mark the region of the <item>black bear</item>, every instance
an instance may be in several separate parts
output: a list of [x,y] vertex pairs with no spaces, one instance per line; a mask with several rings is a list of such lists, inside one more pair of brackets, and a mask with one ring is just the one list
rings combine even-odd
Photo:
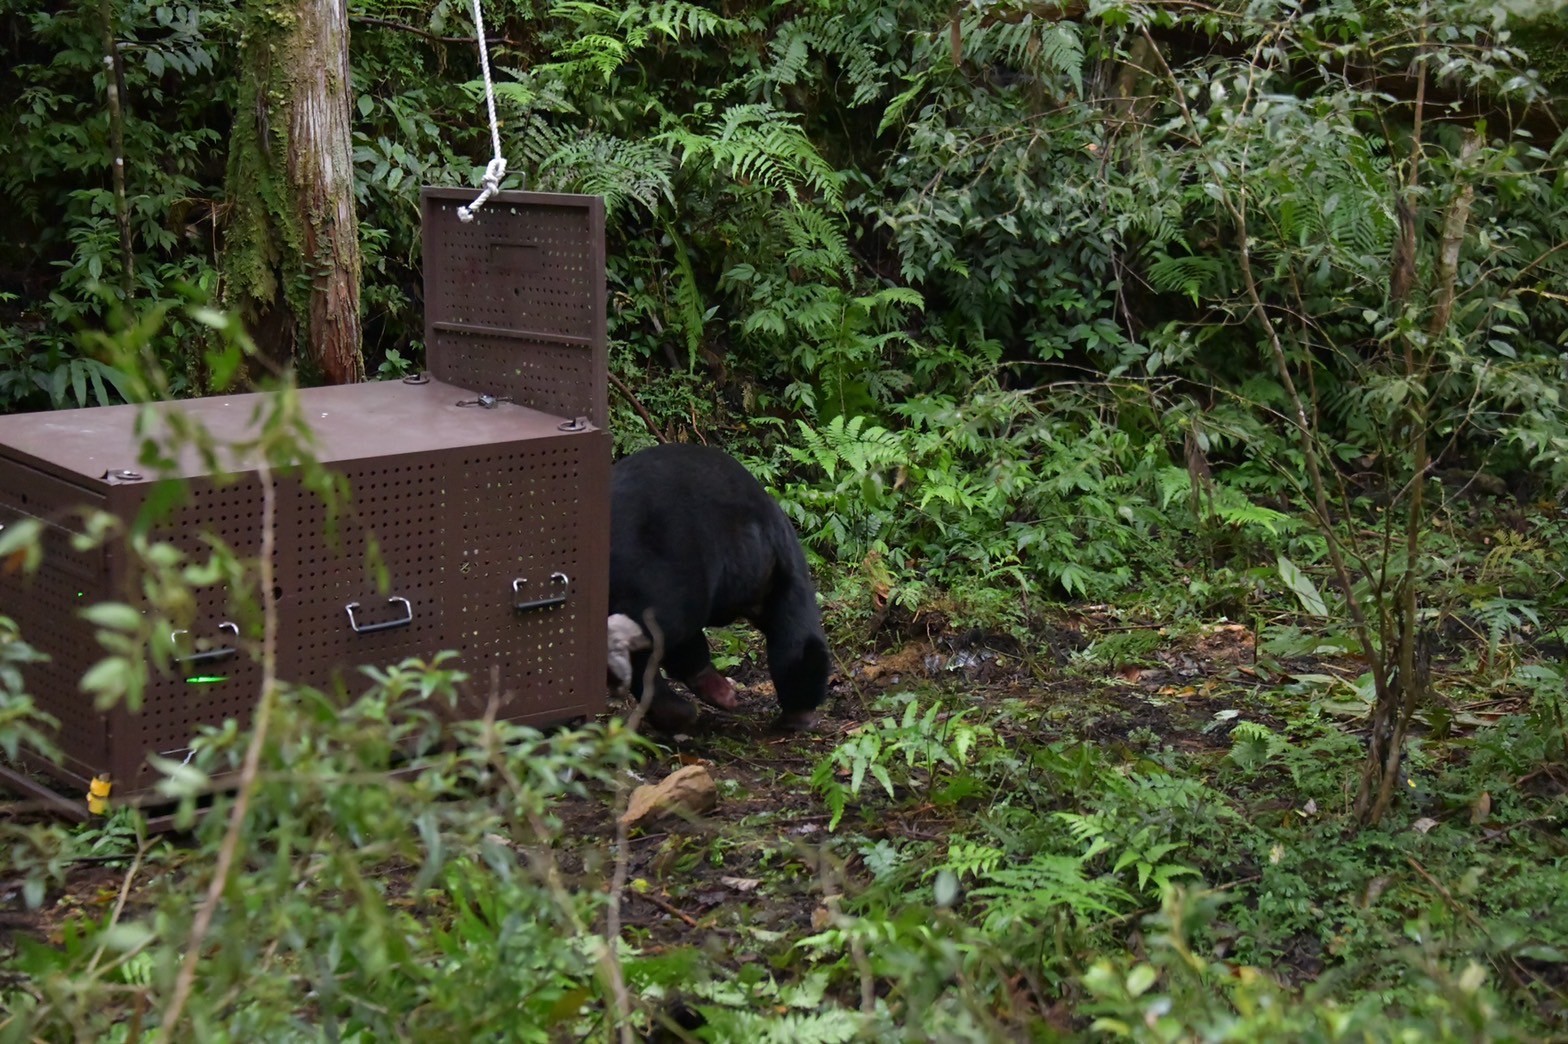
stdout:
[[[640,699],[651,646],[641,625],[644,611],[651,608],[664,641],[662,668],[707,703],[730,710],[736,704],[733,686],[713,667],[704,628],[746,619],[765,635],[768,664],[780,707],[779,727],[795,730],[810,728],[825,697],[831,661],[806,561],[795,530],[782,510],[743,465],[719,449],[685,444],[664,444],[626,456],[612,468],[609,650],[611,683],[619,691]],[[692,723],[695,709],[660,679],[649,714],[651,723],[669,733]]]

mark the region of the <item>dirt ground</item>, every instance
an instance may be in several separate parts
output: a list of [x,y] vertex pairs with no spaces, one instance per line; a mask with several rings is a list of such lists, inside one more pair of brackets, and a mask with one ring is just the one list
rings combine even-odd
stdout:
[[[1069,650],[1085,644],[1075,629],[1063,629],[1047,651],[1058,664],[1025,660],[1011,642],[978,636],[912,641],[891,652],[841,659],[820,726],[808,735],[779,735],[769,728],[775,710],[766,674],[756,667],[731,672],[741,703],[731,714],[706,707],[691,736],[660,739],[668,755],[644,774],[651,783],[684,764],[706,766],[721,792],[717,807],[695,821],[669,820],[632,834],[625,922],[645,948],[704,946],[741,961],[761,959],[763,947],[749,951],[745,943],[760,930],[800,936],[822,927],[827,896],[849,890],[864,870],[856,856],[839,865],[821,865],[830,817],[809,787],[808,778],[819,761],[871,717],[878,694],[909,688],[954,706],[1015,701],[1034,711],[1004,719],[998,741],[1012,743],[1007,729],[1030,730],[1031,743],[1074,737],[1106,746],[1125,745],[1142,728],[1181,750],[1223,752],[1229,749],[1228,728],[1214,728],[1215,713],[1234,706],[1238,688],[1255,684],[1252,634],[1244,627],[1224,624],[1157,651],[1142,665],[1108,669],[1105,677],[1063,674],[1058,668]],[[953,826],[951,809],[906,802],[893,805],[869,779],[860,794],[867,808],[850,807],[840,828],[874,840],[880,837],[946,842]],[[600,852],[613,834],[613,822],[601,809],[576,808],[564,835],[592,840]],[[566,850],[564,870],[592,873]],[[780,861],[794,865],[781,874]]]
[[[814,732],[781,736],[770,729],[775,710],[766,673],[754,664],[732,670],[741,704],[733,713],[704,708],[692,735],[661,739],[661,756],[645,765],[640,782],[655,782],[683,765],[703,764],[718,786],[717,807],[694,820],[669,819],[631,832],[622,922],[627,939],[648,954],[694,946],[730,966],[776,959],[781,939],[798,939],[825,926],[831,896],[853,892],[869,870],[845,845],[829,856],[829,815],[808,782],[820,759],[873,716],[878,694],[911,690],[953,705],[999,706],[1013,700],[1022,712],[987,717],[1002,743],[1074,739],[1128,752],[1151,743],[1217,759],[1230,748],[1229,731],[1239,709],[1251,721],[1282,730],[1261,699],[1254,634],[1246,626],[1224,623],[1171,635],[1158,632],[1124,663],[1069,661],[1088,639],[1137,629],[1102,619],[1067,619],[1029,656],[1008,641],[974,635],[911,639],[893,651],[840,658],[824,716]],[[80,911],[100,915],[116,902],[124,880],[124,868],[87,861],[71,868],[67,885],[37,912],[22,913],[17,883],[0,874],[0,927],[58,939],[62,924]],[[848,810],[839,834],[945,843],[960,811],[909,800],[892,803],[870,780]],[[603,801],[581,801],[562,808],[564,828],[556,857],[568,882],[602,888],[615,832],[613,813]],[[1362,668],[1350,662],[1314,662],[1303,669],[1352,679]],[[1309,953],[1296,971],[1309,978],[1319,964]]]
[[[840,658],[820,725],[811,733],[782,735],[770,729],[775,709],[765,670],[751,663],[731,672],[741,704],[733,713],[706,707],[690,735],[658,738],[664,756],[645,765],[642,782],[654,782],[684,764],[703,764],[718,784],[718,807],[695,821],[669,821],[632,832],[625,925],[648,947],[698,945],[741,929],[801,933],[821,918],[824,894],[850,886],[856,862],[827,870],[817,863],[830,818],[807,781],[817,762],[876,712],[871,709],[879,693],[913,688],[957,704],[1012,700],[1044,713],[1017,715],[1018,728],[1047,729],[1030,737],[1036,742],[1069,736],[1108,745],[1126,744],[1129,731],[1144,728],[1185,749],[1226,750],[1225,730],[1206,729],[1238,681],[1245,683],[1252,655],[1251,634],[1241,627],[1220,627],[1152,655],[1143,666],[1108,668],[1105,678],[1061,673],[1067,654],[1085,644],[1077,621],[1067,621],[1030,659],[1011,642],[975,635],[913,640],[892,651]],[[22,930],[48,940],[77,913],[105,910],[117,900],[125,875],[118,859],[73,864],[64,887],[38,911],[23,911],[18,882],[0,875],[0,930]],[[614,835],[613,817],[603,803],[579,802],[563,808],[562,870],[598,879],[602,857]],[[919,804],[895,809],[869,784],[861,795],[876,811],[869,828],[851,807],[844,826],[864,836],[946,840],[949,811]],[[22,804],[0,807],[0,816],[15,817]]]

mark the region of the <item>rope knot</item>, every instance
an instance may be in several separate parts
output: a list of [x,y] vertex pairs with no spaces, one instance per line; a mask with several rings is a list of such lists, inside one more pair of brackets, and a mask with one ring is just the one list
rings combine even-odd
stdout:
[[482,180],[484,189],[472,204],[458,208],[457,213],[460,220],[465,223],[471,222],[475,212],[491,197],[498,193],[506,174],[506,161],[498,156],[488,163]]

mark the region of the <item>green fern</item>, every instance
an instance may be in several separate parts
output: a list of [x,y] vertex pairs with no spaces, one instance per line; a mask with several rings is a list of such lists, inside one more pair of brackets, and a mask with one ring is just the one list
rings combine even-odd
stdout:
[[551,127],[536,119],[529,126],[530,153],[539,157],[533,166],[539,180],[560,191],[570,191],[603,196],[607,215],[614,216],[630,203],[637,203],[650,212],[675,200],[671,177],[674,161],[666,149],[651,141],[630,141],[590,130]]
[[652,4],[632,3],[618,10],[587,0],[560,0],[550,6],[550,15],[569,27],[554,49],[555,61],[534,67],[541,78],[608,83],[631,55],[655,41],[699,40],[714,36],[733,36],[745,31],[745,25],[694,4],[675,0]]
[[[847,240],[844,223],[815,208],[803,207],[783,212],[782,226],[789,245],[784,260],[790,265],[819,276],[835,276],[847,282],[851,279],[855,261]],[[918,304],[923,309],[923,297]]]
[[865,473],[875,468],[889,467],[897,464],[905,457],[897,435],[875,424],[869,424],[864,416],[846,417],[839,414],[819,429],[814,429],[804,421],[796,420],[805,449],[790,451],[801,463],[814,463],[824,471],[830,480],[835,478],[841,466],[847,466],[852,472]]
[[758,1044],[841,1044],[858,1038],[865,1023],[864,1017],[857,1012],[845,1009],[831,1009],[817,1013],[775,1015],[761,1011],[710,1008],[705,1010],[709,1019],[708,1028],[713,1035],[707,1039],[754,1042]]
[[1261,767],[1289,746],[1285,740],[1263,725],[1247,721],[1238,721],[1230,732],[1231,746],[1228,756],[1231,761],[1244,770],[1252,771]]
[[617,19],[617,24],[626,29],[650,31],[674,40],[699,40],[714,36],[734,36],[745,32],[746,26],[742,22],[724,17],[706,8],[679,0],[650,4],[629,4]]
[[988,10],[971,10],[962,22],[963,52],[967,60],[979,64],[1002,63],[1041,78],[1060,76],[1066,78],[1078,94],[1083,92],[1082,74],[1085,56],[1082,40],[1076,23],[1067,21],[1049,21],[1027,17],[1014,22],[994,20],[987,24]]
[[971,891],[970,897],[985,904],[986,910],[982,924],[987,933],[997,933],[1014,928],[1037,930],[1065,912],[1080,917],[1091,915],[1113,915],[1133,905],[1133,897],[1110,877],[1085,875],[1087,858],[1037,852],[1021,865],[996,867],[988,876],[986,884]]
[[870,104],[881,95],[887,82],[888,65],[885,54],[867,34],[876,21],[866,17],[866,11],[847,11],[836,3],[827,10],[813,11],[783,23],[769,46],[769,60],[747,78],[748,89],[770,97],[774,88],[802,83],[814,52],[830,59],[840,72],[843,82],[851,88],[850,106]]
[[[859,794],[868,775],[876,780],[890,798],[897,795],[892,769],[898,769],[903,782],[909,783],[913,772],[923,773],[928,785],[933,785],[939,769],[958,769],[968,762],[978,740],[994,734],[990,727],[965,722],[966,710],[946,714],[940,702],[933,702],[922,712],[916,699],[907,699],[901,717],[884,716],[866,724],[820,760],[811,775],[811,785],[821,793],[832,814],[828,830],[836,830],[850,798]],[[849,784],[838,782],[842,772],[849,772]]]
[[673,298],[682,333],[687,343],[689,368],[694,370],[698,356],[707,319],[712,315],[714,310],[705,308],[703,300],[685,243],[673,225],[666,225],[666,231],[675,248],[676,277],[673,288]]
[[1156,289],[1167,292],[1175,291],[1187,296],[1197,305],[1201,296],[1214,290],[1225,270],[1225,264],[1220,258],[1192,255],[1173,257],[1162,250],[1157,252],[1148,269],[1149,279]]
[[800,126],[795,115],[778,110],[768,103],[752,103],[729,106],[702,131],[678,125],[659,137],[679,154],[682,167],[703,163],[743,184],[758,184],[784,193],[794,205],[801,202],[800,190],[806,188],[834,207],[842,204],[841,176],[822,157]]
[[954,839],[950,841],[947,859],[930,870],[926,876],[931,876],[943,870],[951,872],[960,880],[967,878],[989,878],[1006,857],[1007,853],[1002,849],[987,845]]

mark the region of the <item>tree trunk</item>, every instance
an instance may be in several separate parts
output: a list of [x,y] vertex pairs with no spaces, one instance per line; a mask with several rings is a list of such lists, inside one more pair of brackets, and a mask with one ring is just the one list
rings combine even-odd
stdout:
[[344,0],[248,0],[244,10],[241,86],[232,137],[226,190],[230,204],[222,261],[224,304],[239,312],[261,350],[280,363],[297,360],[332,384],[364,380],[359,304],[361,266],[351,164],[348,27]]

